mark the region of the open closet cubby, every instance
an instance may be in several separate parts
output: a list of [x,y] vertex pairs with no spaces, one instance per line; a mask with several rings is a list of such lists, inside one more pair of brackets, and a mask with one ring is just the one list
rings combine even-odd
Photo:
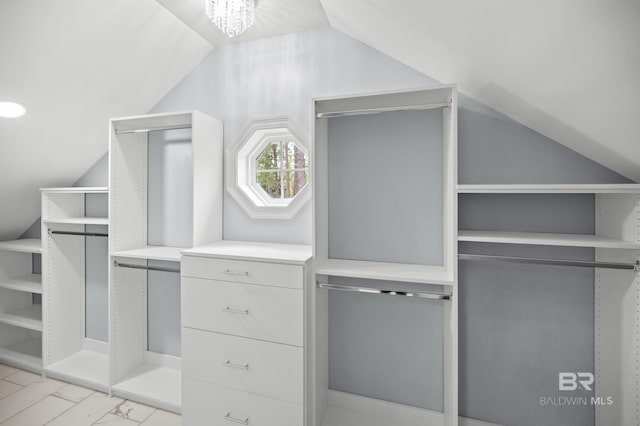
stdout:
[[[601,213],[603,208],[610,208],[619,209],[630,214],[633,209],[624,206],[624,200],[631,200],[640,190],[640,185],[632,184],[613,184],[585,185],[575,184],[573,185],[459,185],[458,192],[463,197],[499,197],[508,202],[509,197],[529,198],[532,203],[536,203],[535,197],[544,197],[544,203],[553,203],[554,199],[560,202],[567,197],[575,196],[579,194],[596,195],[596,200],[599,206],[596,212]],[[601,229],[591,234],[573,233],[561,233],[550,230],[531,231],[525,230],[459,229],[457,240],[467,242],[561,246],[640,250],[640,243],[630,235],[625,235],[617,229]],[[526,214],[518,220],[526,227]]]
[[[595,197],[595,211],[588,212],[595,220],[595,228],[592,233],[533,232],[529,229],[517,230],[468,229],[459,231],[459,241],[476,245],[465,247],[474,253],[459,254],[461,260],[521,263],[575,267],[595,268],[594,299],[595,334],[594,338],[596,397],[611,398],[616,404],[595,404],[596,425],[635,424],[640,417],[640,383],[637,379],[640,374],[640,312],[638,308],[640,301],[640,184],[589,184],[505,185],[460,185],[458,189],[461,218],[465,213],[462,208],[471,204],[489,206],[511,202],[508,197],[519,197],[535,209],[547,209],[579,194]],[[499,255],[494,253],[503,246],[514,245],[534,250],[538,246],[580,247],[596,249],[590,260],[557,259],[553,255],[554,251],[548,249],[544,257]],[[508,226],[535,227],[535,217],[524,215]],[[582,212],[573,211],[561,215],[565,217]],[[536,207],[535,201],[546,205]]]
[[111,219],[110,252],[111,372],[112,392],[116,395],[177,412],[181,410],[180,307],[180,276],[181,250],[222,240],[222,187],[223,165],[222,122],[198,112],[185,112],[112,119],[110,123],[110,215]]
[[42,188],[42,233],[43,239],[42,269],[44,292],[43,297],[44,317],[43,346],[45,375],[103,391],[109,391],[108,336],[107,269],[108,255],[108,188],[78,188]]
[[[458,424],[457,391],[458,333],[457,296],[457,92],[453,85],[411,90],[314,99],[314,254],[316,287],[311,301],[315,310],[316,349],[314,358],[315,424],[319,426],[378,424],[383,418],[390,424],[400,425],[417,424],[454,426]],[[389,335],[372,338],[382,331],[366,327],[376,321],[374,312],[394,323],[400,317],[408,319],[393,334],[393,347],[372,346],[388,339]],[[416,348],[425,354],[419,365],[408,365],[402,361],[402,351],[394,351],[392,347]],[[336,371],[354,376],[343,383]],[[380,361],[380,368],[371,368]]]
[[42,305],[33,303],[33,294],[43,294],[42,278],[40,274],[34,274],[33,255],[41,253],[41,241],[37,239],[24,239],[0,242],[0,362],[39,373],[42,371]]

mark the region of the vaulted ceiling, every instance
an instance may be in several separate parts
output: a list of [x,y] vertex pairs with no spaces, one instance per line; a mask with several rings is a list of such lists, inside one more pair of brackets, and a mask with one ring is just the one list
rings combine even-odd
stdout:
[[539,0],[533,3],[504,0],[396,0],[257,0],[255,27],[237,39],[227,39],[211,26],[202,12],[202,0],[157,0],[214,45],[321,27],[327,18],[329,25],[444,83],[457,83],[461,92],[480,101],[515,120],[636,181],[640,181],[640,128],[638,101],[640,96],[640,2],[636,0]]
[[638,102],[640,91],[640,3],[636,0],[579,0],[520,2],[501,0],[394,0],[257,0],[256,25],[239,38],[227,39],[208,22],[203,12],[203,0],[112,0],[107,3],[90,0],[58,0],[52,3],[33,0],[8,0],[0,2],[0,100],[16,100],[28,107],[26,117],[0,122],[0,239],[16,237],[39,216],[39,186],[70,185],[107,150],[107,121],[110,117],[137,114],[147,111],[216,46],[331,26],[444,83],[458,83],[460,91],[488,105],[523,124],[636,181],[640,181],[640,126]]

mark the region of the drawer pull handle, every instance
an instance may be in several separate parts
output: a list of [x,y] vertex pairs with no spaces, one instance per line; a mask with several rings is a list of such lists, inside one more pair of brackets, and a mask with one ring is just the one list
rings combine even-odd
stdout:
[[245,272],[237,271],[233,271],[228,269],[222,272],[225,274],[237,276],[248,276],[249,274],[249,272],[243,271]]
[[229,412],[222,418],[225,420],[231,422],[245,425],[249,425],[249,419],[248,417],[244,420],[232,417],[230,412]]
[[223,311],[230,313],[247,315],[249,314],[249,310],[247,309],[241,310],[243,309],[236,309],[232,308],[229,306],[228,306],[224,308],[223,307]]
[[232,368],[245,370],[249,370],[249,365],[248,363],[243,365],[239,364],[232,363],[230,360],[227,360],[224,364],[223,362],[223,366]]

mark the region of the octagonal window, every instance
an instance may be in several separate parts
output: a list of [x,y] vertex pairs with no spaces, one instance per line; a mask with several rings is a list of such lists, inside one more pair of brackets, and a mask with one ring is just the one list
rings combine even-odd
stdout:
[[268,144],[256,159],[256,181],[269,197],[276,199],[289,199],[295,197],[308,184],[308,155],[293,142],[289,141],[279,141]]
[[276,118],[252,122],[237,142],[227,148],[226,159],[226,186],[228,191],[252,218],[274,218],[285,219],[293,217],[310,198],[309,169],[310,161],[307,147],[299,133],[287,118]]

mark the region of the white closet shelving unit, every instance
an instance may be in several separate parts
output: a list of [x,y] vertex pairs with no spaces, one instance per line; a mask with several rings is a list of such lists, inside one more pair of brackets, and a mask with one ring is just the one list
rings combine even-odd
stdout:
[[[149,246],[148,241],[148,175],[150,132],[180,129],[191,129],[191,141],[193,152],[193,193],[191,247],[222,240],[222,185],[223,168],[222,122],[199,112],[183,112],[112,119],[110,123],[110,213],[111,223],[110,244],[111,253],[110,280],[110,302],[111,380],[113,394],[177,412],[181,410],[181,358],[148,350],[147,275],[148,261],[172,261],[179,272],[182,247]],[[117,266],[115,262],[138,266],[143,269]]]
[[42,371],[42,305],[33,304],[33,294],[43,294],[43,289],[41,275],[33,273],[32,256],[42,252],[41,239],[23,239],[21,240],[0,242],[0,362],[39,373]]
[[[108,359],[109,347],[108,343],[92,339],[86,337],[86,301],[85,236],[107,237],[109,221],[107,217],[89,217],[85,215],[85,209],[87,196],[95,195],[107,197],[108,189],[104,187],[91,188],[87,187],[76,187],[72,188],[42,188],[42,224],[43,246],[42,268],[44,291],[44,317],[43,346],[45,375],[103,391],[109,391]],[[101,225],[100,231],[86,231],[89,225]]]
[[595,267],[595,355],[596,395],[603,398],[613,397],[614,405],[596,405],[596,426],[640,424],[640,380],[640,269],[640,184],[590,184],[559,185],[459,185],[458,194],[559,194],[595,194],[595,234],[589,235],[553,233],[507,232],[488,230],[459,230],[459,241],[489,243],[544,245],[552,246],[590,247],[595,249],[595,263],[624,265],[635,269],[617,269],[606,267]]
[[[313,383],[316,399],[315,425],[320,426],[388,424],[401,425],[415,424],[456,426],[458,422],[458,402],[457,237],[457,94],[455,86],[438,86],[432,88],[351,96],[314,99],[315,138],[313,162],[314,178],[314,248],[315,278],[322,288],[315,288],[310,302],[315,310],[314,336],[317,346],[314,362],[315,376]],[[408,238],[441,241],[441,263],[436,264],[378,259],[334,256],[331,252],[331,227],[335,225],[330,212],[330,180],[335,178],[335,168],[358,166],[345,161],[330,165],[332,157],[331,121],[356,116],[365,116],[371,120],[387,113],[413,112],[430,109],[441,109],[440,129],[426,129],[441,138],[435,143],[439,147],[420,150],[420,155],[425,155],[424,151],[440,152],[441,163],[433,166],[438,171],[437,181],[443,183],[432,192],[414,192],[405,196],[413,199],[426,197],[428,206],[437,205],[439,210],[432,215],[439,224],[434,234],[427,232],[416,236],[415,232]],[[433,411],[340,392],[328,391],[328,327],[328,291],[323,288],[331,288],[328,284],[337,282],[341,290],[360,291],[368,289],[347,288],[339,283],[340,278],[368,280],[379,280],[428,285],[425,289],[442,288],[441,293],[433,293],[434,298],[441,298],[443,306],[443,351],[444,355],[443,376],[443,411]],[[384,172],[378,166],[365,168],[362,174],[380,178],[382,173],[396,183],[398,178],[392,166],[400,167],[400,175],[405,165],[390,160]],[[348,196],[376,197],[381,204],[389,203],[384,193],[377,194],[358,185],[358,175],[353,173],[355,184]],[[387,142],[390,149],[406,149],[402,142],[391,138]],[[385,211],[389,215],[381,220],[393,229],[396,218],[393,213]],[[429,144],[427,136],[417,135],[415,144]],[[393,246],[391,250],[406,251],[405,247]],[[348,136],[340,143],[351,144]],[[369,218],[362,217],[363,222],[370,223]],[[367,204],[369,211],[377,207]],[[345,181],[343,185],[348,186],[353,182]],[[370,227],[371,232],[381,229]],[[349,147],[350,152],[357,148]]]

